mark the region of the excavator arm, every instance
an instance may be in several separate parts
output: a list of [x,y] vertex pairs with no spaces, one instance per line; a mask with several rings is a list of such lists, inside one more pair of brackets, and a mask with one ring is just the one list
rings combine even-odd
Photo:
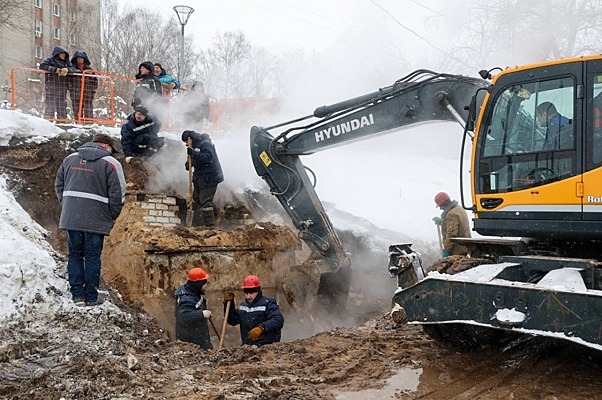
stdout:
[[375,92],[334,104],[317,108],[311,115],[266,128],[254,126],[251,130],[251,154],[256,173],[265,180],[299,231],[299,237],[307,243],[313,251],[313,258],[322,278],[319,293],[333,298],[339,305],[346,301],[349,285],[350,261],[316,193],[304,166],[299,157],[351,142],[360,140],[425,122],[440,121],[456,121],[472,131],[468,107],[478,89],[489,87],[488,81],[458,75],[442,74],[426,70],[418,70]]

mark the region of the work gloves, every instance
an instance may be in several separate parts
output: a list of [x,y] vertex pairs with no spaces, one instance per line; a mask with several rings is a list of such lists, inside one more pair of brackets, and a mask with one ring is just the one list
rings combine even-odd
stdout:
[[131,156],[127,156],[129,157],[125,157],[126,164],[127,162],[128,164],[132,161],[133,157]]
[[234,294],[233,292],[229,292],[224,294],[224,302],[226,303],[234,300]]
[[249,331],[248,338],[252,341],[257,341],[264,331],[260,326],[256,326],[258,327],[253,328]]
[[56,70],[56,74],[60,76],[65,76],[67,75],[69,71],[68,68],[57,68]]
[[206,319],[210,319],[212,315],[211,311],[207,310],[203,310],[203,317]]
[[440,226],[442,222],[442,218],[438,217],[433,217],[432,220],[436,225]]
[[451,255],[449,251],[444,249],[443,251],[442,249],[442,258],[446,258],[450,256]]

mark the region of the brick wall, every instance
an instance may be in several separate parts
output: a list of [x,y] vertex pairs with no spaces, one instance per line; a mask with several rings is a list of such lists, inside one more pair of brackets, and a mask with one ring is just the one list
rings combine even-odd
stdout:
[[146,194],[142,199],[138,198],[142,212],[142,220],[150,226],[157,227],[173,227],[181,224],[182,222],[179,216],[179,207],[176,201],[176,197],[158,194],[156,195],[150,195]]

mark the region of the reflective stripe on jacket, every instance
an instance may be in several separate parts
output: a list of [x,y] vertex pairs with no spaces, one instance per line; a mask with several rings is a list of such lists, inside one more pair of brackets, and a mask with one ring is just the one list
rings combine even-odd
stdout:
[[80,147],[77,152],[66,157],[57,171],[55,182],[55,191],[58,199],[61,204],[61,212],[59,224],[59,229],[82,231],[108,235],[115,221],[121,212],[125,199],[125,180],[121,164],[107,151],[97,143],[89,142]]

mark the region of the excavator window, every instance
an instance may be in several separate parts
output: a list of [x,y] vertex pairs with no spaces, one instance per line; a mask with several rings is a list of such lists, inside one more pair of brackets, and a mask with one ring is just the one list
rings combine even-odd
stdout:
[[576,155],[574,109],[576,80],[572,77],[563,77],[558,79],[540,80],[512,85],[502,90],[494,101],[493,110],[484,135],[480,137],[480,193],[501,193],[514,191],[549,183],[578,173]]

